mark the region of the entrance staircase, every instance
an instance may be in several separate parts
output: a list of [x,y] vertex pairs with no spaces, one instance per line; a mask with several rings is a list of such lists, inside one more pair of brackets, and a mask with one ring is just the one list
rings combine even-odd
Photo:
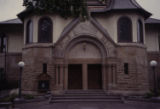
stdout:
[[71,91],[67,91],[62,95],[52,95],[50,99],[50,103],[56,103],[71,102],[123,102],[120,95],[112,95],[108,94],[101,90],[91,90],[87,91],[77,90],[71,90],[73,91],[69,90]]

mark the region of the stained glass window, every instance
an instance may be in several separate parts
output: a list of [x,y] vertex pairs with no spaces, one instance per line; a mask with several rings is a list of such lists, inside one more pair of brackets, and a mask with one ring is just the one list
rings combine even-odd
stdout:
[[121,17],[118,21],[118,42],[132,42],[132,24],[131,20],[127,17]]
[[41,20],[40,18],[39,25],[39,29],[38,42],[41,43],[51,43],[52,41],[52,22],[50,18],[42,18]]

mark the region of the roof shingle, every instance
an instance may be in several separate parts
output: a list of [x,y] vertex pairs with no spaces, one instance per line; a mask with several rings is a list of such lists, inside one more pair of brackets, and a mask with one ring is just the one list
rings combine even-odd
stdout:
[[160,20],[158,19],[152,18],[150,18],[146,20],[145,23],[148,24],[160,24]]
[[22,21],[20,19],[16,18],[17,19],[12,19],[0,22],[0,24],[22,24]]

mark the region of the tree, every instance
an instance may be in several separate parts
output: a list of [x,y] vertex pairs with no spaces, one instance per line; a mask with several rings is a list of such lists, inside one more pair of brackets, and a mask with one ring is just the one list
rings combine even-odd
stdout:
[[80,17],[85,19],[89,17],[88,16],[87,5],[86,0],[24,0],[23,5],[27,7],[26,8],[31,10],[36,13],[56,13],[60,15],[65,18],[72,17]]

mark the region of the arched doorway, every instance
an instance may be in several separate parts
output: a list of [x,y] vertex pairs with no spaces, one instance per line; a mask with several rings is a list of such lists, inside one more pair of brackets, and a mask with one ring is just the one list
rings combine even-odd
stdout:
[[105,55],[103,51],[104,49],[96,40],[87,38],[81,38],[83,39],[76,40],[72,42],[71,43],[68,47],[67,50],[66,55],[65,57],[67,62],[68,68],[66,76],[66,81],[67,83],[65,87],[68,90],[75,90],[80,89],[87,90],[102,89],[103,87],[103,73],[104,73],[103,69],[104,57]]

